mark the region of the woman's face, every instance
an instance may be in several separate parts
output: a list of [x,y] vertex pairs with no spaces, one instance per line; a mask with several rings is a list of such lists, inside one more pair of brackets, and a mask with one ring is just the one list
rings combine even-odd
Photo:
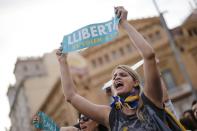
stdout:
[[112,78],[113,84],[113,88],[112,92],[113,90],[113,95],[123,95],[128,93],[131,92],[132,89],[135,83],[133,79],[130,74],[122,69],[119,68],[115,70]]
[[94,121],[90,119],[85,116],[81,116],[79,123],[80,123],[80,127],[82,131],[95,131],[97,127],[97,122]]

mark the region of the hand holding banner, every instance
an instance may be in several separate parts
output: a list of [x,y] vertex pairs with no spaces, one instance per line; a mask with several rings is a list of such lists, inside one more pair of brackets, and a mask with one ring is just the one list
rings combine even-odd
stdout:
[[47,131],[60,131],[60,129],[54,121],[48,116],[44,113],[42,112],[38,112],[36,116],[35,116],[33,120],[33,125],[34,123],[35,128]]
[[119,20],[116,16],[115,18],[112,18],[112,20],[102,23],[88,25],[77,30],[72,33],[65,36],[64,36],[62,44],[63,49],[62,53],[70,52],[88,47],[99,45],[110,41],[114,39],[118,34],[118,26]]

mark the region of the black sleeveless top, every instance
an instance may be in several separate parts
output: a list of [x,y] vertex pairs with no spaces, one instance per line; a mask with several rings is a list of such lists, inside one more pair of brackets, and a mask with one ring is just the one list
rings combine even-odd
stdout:
[[[173,122],[164,110],[157,107],[143,94],[142,93],[141,97],[144,106],[142,107],[141,111],[144,120],[139,120],[136,114],[132,115],[126,115],[121,111],[123,110],[116,110],[114,107],[111,111],[109,116],[109,120],[111,131],[181,131],[181,129],[177,126],[175,122]],[[167,123],[169,124],[164,124]]]

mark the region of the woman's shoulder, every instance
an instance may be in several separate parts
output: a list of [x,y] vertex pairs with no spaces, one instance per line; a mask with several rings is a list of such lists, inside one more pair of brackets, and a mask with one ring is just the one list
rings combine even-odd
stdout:
[[156,114],[159,118],[163,120],[165,115],[165,110],[162,108],[157,107],[152,101],[151,103],[151,100],[146,97],[146,96],[143,92],[141,95],[142,104],[144,108],[143,107],[144,110],[142,111],[147,113],[145,114],[151,115]]

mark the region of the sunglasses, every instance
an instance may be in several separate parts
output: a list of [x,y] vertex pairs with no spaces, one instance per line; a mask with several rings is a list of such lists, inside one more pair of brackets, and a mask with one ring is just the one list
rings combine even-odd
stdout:
[[86,116],[82,116],[84,117],[80,117],[80,121],[84,120],[82,121],[87,122],[90,118]]

